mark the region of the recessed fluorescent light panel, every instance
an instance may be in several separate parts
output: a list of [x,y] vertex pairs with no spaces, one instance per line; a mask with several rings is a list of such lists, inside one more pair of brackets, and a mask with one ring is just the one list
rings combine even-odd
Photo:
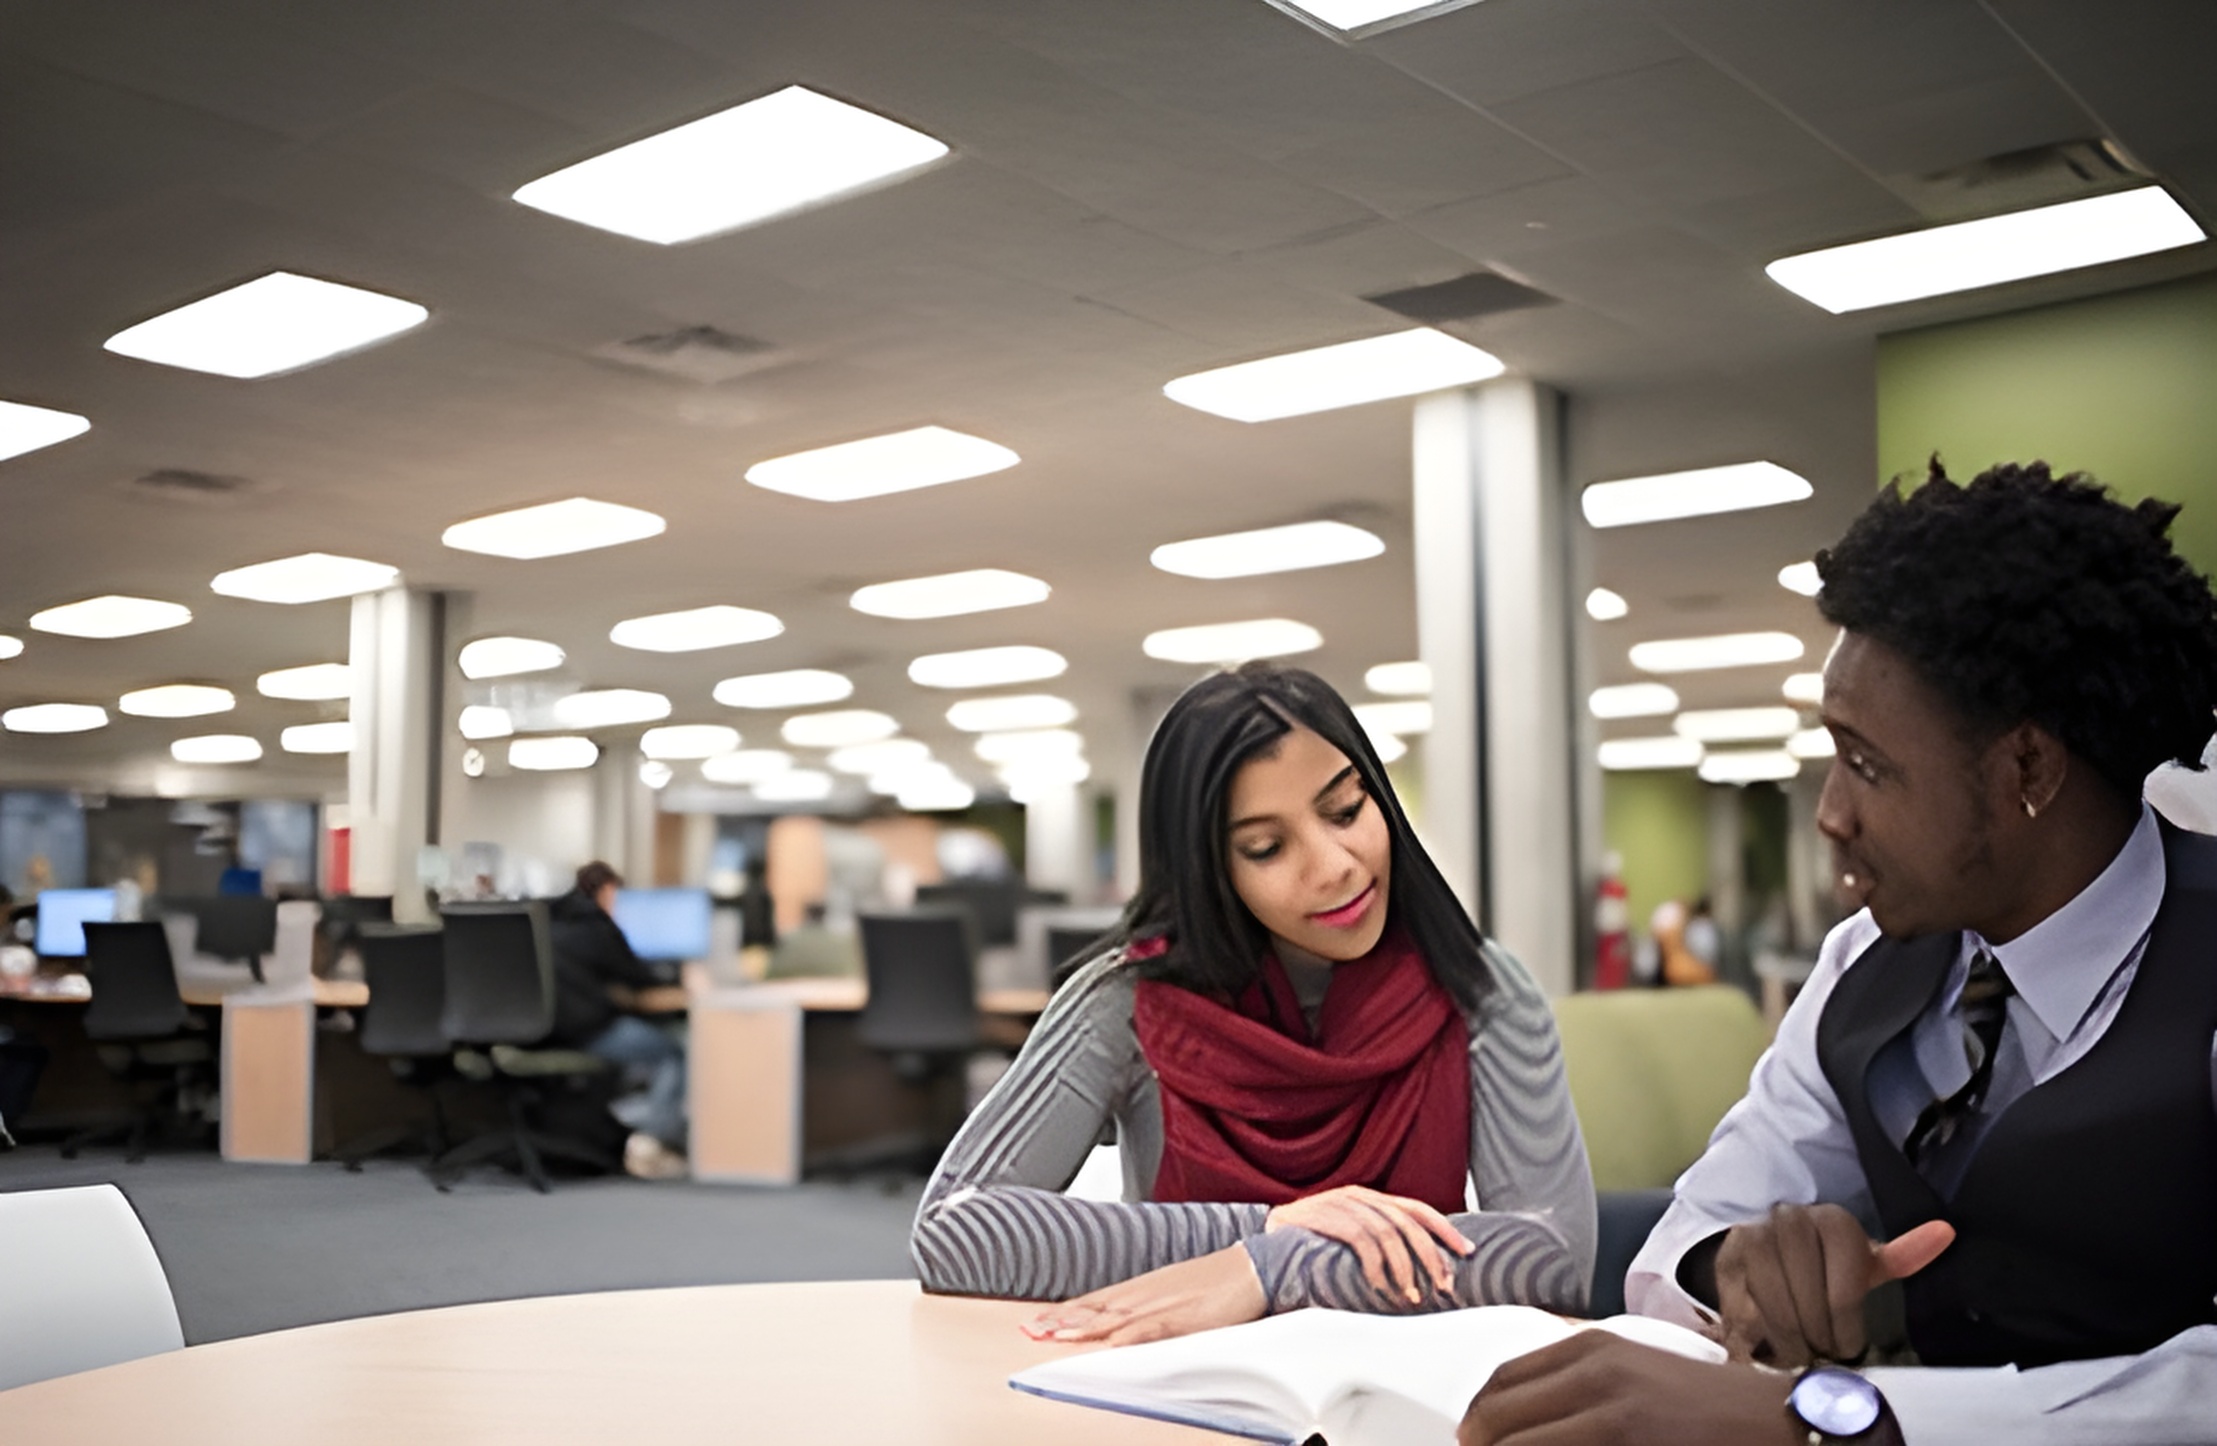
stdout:
[[959,811],[970,807],[975,800],[975,791],[966,783],[951,779],[917,781],[898,791],[894,798],[901,808],[913,812]]
[[129,596],[106,595],[43,610],[30,616],[29,626],[40,631],[81,638],[110,639],[132,636],[183,626],[192,620],[191,610],[179,604]]
[[599,748],[592,740],[579,736],[551,736],[515,739],[508,746],[508,762],[512,768],[523,771],[568,771],[589,768],[599,759]]
[[946,713],[947,722],[956,729],[967,732],[989,732],[1061,726],[1076,719],[1078,709],[1067,700],[1053,695],[1029,694],[963,700],[951,706]]
[[1433,724],[1433,705],[1427,700],[1412,700],[1400,702],[1359,704],[1352,710],[1358,722],[1373,737],[1382,734],[1397,736],[1428,732]]
[[442,533],[442,543],[456,549],[520,560],[533,560],[622,544],[659,535],[667,529],[663,517],[641,509],[577,496],[565,500],[505,511],[453,524]]
[[1011,645],[920,656],[907,667],[910,680],[922,686],[945,688],[979,688],[1041,680],[1061,675],[1068,667],[1066,658],[1050,649],[1027,645]]
[[831,775],[820,770],[806,769],[792,769],[764,779],[752,785],[755,796],[765,802],[816,802],[829,798],[836,782]]
[[302,604],[377,591],[397,583],[400,569],[386,564],[321,553],[309,553],[223,572],[210,581],[211,590],[221,595],[280,604]]
[[352,674],[350,666],[344,663],[321,663],[271,671],[260,675],[256,682],[257,691],[266,697],[297,701],[334,701],[350,698],[352,691]]
[[671,704],[667,696],[651,691],[628,689],[603,689],[578,692],[556,700],[553,710],[555,721],[563,728],[585,730],[656,721],[670,716]]
[[795,715],[784,722],[781,729],[782,740],[793,746],[834,749],[889,739],[900,730],[897,721],[884,713],[866,709],[851,709],[820,713]]
[[1801,761],[1784,749],[1708,753],[1700,762],[1697,772],[1704,781],[1723,784],[1742,784],[1760,781],[1782,781],[1797,776]]
[[1315,628],[1292,620],[1272,618],[1232,623],[1168,629],[1150,633],[1141,644],[1146,656],[1172,662],[1193,664],[1238,663],[1257,658],[1280,656],[1313,650],[1322,645],[1322,636]]
[[2195,244],[2207,239],[2200,226],[2159,186],[2150,186],[1845,245],[1783,258],[1764,268],[1773,281],[1823,309],[1838,314],[1978,288],[2110,262]]
[[978,757],[992,763],[1012,764],[1045,757],[1074,757],[1083,752],[1083,737],[1069,729],[1041,729],[981,735],[973,745]]
[[1781,586],[1804,596],[1813,597],[1821,590],[1821,582],[1815,562],[1811,560],[1794,563],[1782,568],[1776,576]]
[[951,769],[943,762],[928,759],[895,765],[871,774],[866,781],[868,791],[879,796],[893,796],[919,782],[941,780],[960,781]]
[[1383,764],[1391,764],[1398,761],[1408,754],[1408,745],[1400,738],[1389,734],[1369,736],[1373,750]]
[[0,714],[0,728],[17,733],[54,734],[82,732],[106,726],[109,720],[106,710],[98,705],[67,703],[43,703],[11,708]]
[[1259,422],[1467,385],[1500,375],[1506,369],[1498,357],[1431,328],[1421,328],[1283,355],[1197,373],[1175,379],[1162,389],[1172,401],[1233,420]]
[[725,725],[696,724],[663,726],[647,729],[640,741],[641,752],[650,760],[700,760],[731,753],[739,748],[741,737],[737,730]]
[[81,415],[22,403],[0,401],[0,461],[49,446],[82,434],[90,428],[89,420]]
[[1158,569],[1178,575],[1206,579],[1220,579],[1305,569],[1352,562],[1378,556],[1386,549],[1383,540],[1364,529],[1336,521],[1315,521],[1164,544],[1154,549],[1149,560]]
[[789,771],[793,766],[792,755],[780,750],[754,749],[736,751],[704,760],[700,765],[702,776],[710,782],[731,785],[751,784]]
[[1594,483],[1581,493],[1581,508],[1588,523],[1595,528],[1611,528],[1781,505],[1807,499],[1814,491],[1806,479],[1772,462],[1759,461]]
[[1789,701],[1812,706],[1821,705],[1823,696],[1823,674],[1819,672],[1795,673],[1786,678],[1782,687],[1782,693]]
[[264,755],[262,745],[253,736],[236,734],[210,734],[177,739],[171,744],[170,753],[175,762],[191,764],[236,764],[256,761]]
[[1673,721],[1673,732],[1706,743],[1735,742],[1784,739],[1799,730],[1800,720],[1798,711],[1787,706],[1686,711]]
[[461,708],[458,720],[458,728],[462,737],[468,740],[479,741],[510,737],[514,732],[513,719],[506,708],[488,705],[469,705]]
[[1836,743],[1828,729],[1812,728],[1794,733],[1786,740],[1786,751],[1795,758],[1806,760],[1825,759],[1835,755]]
[[1016,465],[1020,459],[1014,451],[993,442],[939,426],[926,426],[759,461],[744,473],[745,481],[764,489],[824,502],[845,502],[950,483],[996,472]]
[[867,615],[907,620],[922,620],[1016,607],[1043,602],[1050,596],[1051,586],[1039,579],[1003,569],[979,569],[872,585],[857,590],[850,598],[850,607]]
[[1364,673],[1365,688],[1374,693],[1387,696],[1421,696],[1430,693],[1432,685],[1431,675],[1427,665],[1417,660],[1374,665]]
[[103,344],[108,351],[160,364],[242,379],[258,378],[300,368],[377,343],[421,324],[430,313],[420,304],[362,289],[279,270],[117,332]]
[[22,640],[11,635],[0,634],[0,660],[7,660],[21,655],[25,646]]
[[853,694],[853,682],[843,675],[825,670],[798,669],[728,678],[716,684],[711,695],[717,703],[736,708],[771,710],[811,706],[844,700]]
[[658,244],[675,244],[747,226],[911,172],[949,153],[945,143],[896,122],[798,86],[792,86],[588,159],[528,183],[512,195],[521,204],[590,226]]
[[1668,736],[1615,739],[1602,742],[1598,749],[1598,766],[1607,771],[1627,771],[1690,768],[1700,764],[1704,749],[1698,741],[1682,737]]
[[210,715],[232,710],[235,706],[235,698],[231,691],[220,687],[188,684],[169,684],[126,692],[118,701],[118,711],[134,716],[162,718],[182,718]]
[[1789,662],[1800,658],[1806,649],[1799,638],[1782,632],[1760,632],[1644,642],[1629,649],[1630,662],[1644,672],[1672,673]]
[[474,640],[460,648],[457,664],[466,679],[478,680],[547,671],[561,666],[567,658],[564,650],[553,642],[505,635]]
[[351,720],[331,721],[289,726],[281,730],[280,745],[285,752],[301,754],[345,754],[353,749],[354,730]]
[[1680,704],[1679,694],[1667,685],[1659,683],[1636,683],[1601,687],[1593,690],[1588,699],[1589,712],[1596,718],[1605,720],[1668,715],[1676,712]]
[[1602,622],[1619,620],[1626,616],[1629,610],[1627,601],[1619,594],[1607,588],[1597,587],[1589,592],[1584,603],[1585,610],[1591,619]]
[[608,637],[617,645],[634,649],[668,653],[693,651],[736,645],[775,637],[785,630],[781,620],[767,612],[727,605],[715,605],[624,620],[613,626]]
[[674,778],[674,770],[665,762],[650,759],[641,763],[638,770],[638,778],[643,785],[654,790],[659,790],[667,786]]
[[1068,786],[1086,781],[1091,775],[1091,767],[1083,757],[1046,755],[1025,759],[1000,767],[997,772],[1019,802],[1031,801],[1019,795],[1054,786]]
[[838,772],[862,776],[877,775],[911,767],[929,761],[930,747],[917,739],[889,738],[881,741],[859,744],[836,749],[827,757],[828,766]]
[[1463,7],[1477,0],[1267,0],[1275,7],[1337,33],[1365,36]]

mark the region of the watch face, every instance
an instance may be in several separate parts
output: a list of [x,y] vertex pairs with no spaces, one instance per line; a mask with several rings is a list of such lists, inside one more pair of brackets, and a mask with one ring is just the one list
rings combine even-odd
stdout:
[[1792,1410],[1806,1425],[1828,1437],[1854,1437],[1870,1429],[1878,1420],[1882,1405],[1879,1389],[1862,1376],[1843,1369],[1827,1368],[1810,1371],[1798,1380],[1789,1398]]

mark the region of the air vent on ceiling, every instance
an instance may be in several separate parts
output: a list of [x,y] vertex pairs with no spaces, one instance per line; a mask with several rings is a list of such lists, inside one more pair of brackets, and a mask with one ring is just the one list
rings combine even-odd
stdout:
[[268,484],[254,479],[182,468],[164,468],[145,473],[120,484],[128,495],[159,501],[194,506],[223,506],[234,505],[270,490]]
[[790,360],[786,353],[769,343],[706,325],[698,325],[667,332],[641,336],[595,348],[594,355],[601,359],[697,383],[716,384],[769,369]]
[[1365,300],[1425,324],[1466,320],[1486,315],[1553,304],[1555,298],[1490,271],[1475,271],[1443,282],[1370,295]]
[[1936,172],[1889,178],[1896,189],[1930,219],[1953,220],[2061,202],[2142,183],[2151,175],[2111,140],[2093,139],[2052,144],[2005,153]]

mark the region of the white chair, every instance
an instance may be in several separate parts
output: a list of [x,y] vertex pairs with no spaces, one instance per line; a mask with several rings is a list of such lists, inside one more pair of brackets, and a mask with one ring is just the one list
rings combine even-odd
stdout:
[[0,1193],[0,1390],[180,1348],[185,1344],[171,1292],[158,1256],[132,1207],[115,1185]]

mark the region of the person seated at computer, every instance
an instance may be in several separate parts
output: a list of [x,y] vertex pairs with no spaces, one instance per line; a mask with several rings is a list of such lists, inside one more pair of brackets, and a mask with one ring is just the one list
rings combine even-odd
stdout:
[[863,961],[859,941],[853,930],[839,931],[826,924],[826,905],[814,901],[806,906],[804,924],[781,935],[773,947],[765,977],[770,980],[804,978],[860,979],[863,975]]
[[574,889],[554,900],[549,909],[555,988],[555,1025],[549,1041],[590,1052],[621,1068],[638,1091],[616,1101],[611,1110],[632,1130],[623,1153],[626,1171],[643,1178],[676,1178],[686,1174],[685,1056],[683,1047],[669,1030],[629,1010],[631,992],[659,984],[657,976],[636,955],[611,914],[622,879],[610,865],[596,860],[578,869]]
[[[1630,1270],[1626,1292],[1633,1309],[1711,1330],[1742,1364],[1704,1365],[1590,1338],[1511,1362],[1476,1399],[1462,1428],[1464,1446],[1617,1441],[1687,1442],[2138,1443],[2217,1443],[2217,839],[2172,829],[2142,802],[2143,779],[2168,759],[2198,767],[2217,702],[2217,599],[2165,537],[2175,506],[2118,503],[2092,482],[2034,466],[1998,468],[1959,488],[1937,469],[1918,492],[1884,494],[1819,561],[1819,609],[1842,630],[1826,666],[1822,716],[1837,745],[1815,816],[1833,846],[1839,891],[1860,909],[1832,932],[1777,1038]],[[1865,1356],[1867,1295],[1897,1278],[1908,1343],[1924,1368],[1780,1374]]]
[[[1013,1065],[954,1140],[922,1197],[910,1251],[927,1290],[1062,1301],[1032,1327],[1058,1339],[1128,1342],[1221,1325],[1310,1304],[1397,1313],[1512,1300],[1574,1311],[1585,1304],[1594,1248],[1595,1201],[1551,1014],[1525,970],[1476,930],[1409,827],[1374,750],[1346,704],[1322,679],[1299,669],[1256,663],[1197,682],[1170,709],[1147,749],[1140,797],[1141,885],[1120,926],[1057,993]],[[1088,1201],[1060,1194],[1111,1123],[1123,1156],[1127,1201]],[[1483,1208],[1464,1211],[1470,1181]]]

